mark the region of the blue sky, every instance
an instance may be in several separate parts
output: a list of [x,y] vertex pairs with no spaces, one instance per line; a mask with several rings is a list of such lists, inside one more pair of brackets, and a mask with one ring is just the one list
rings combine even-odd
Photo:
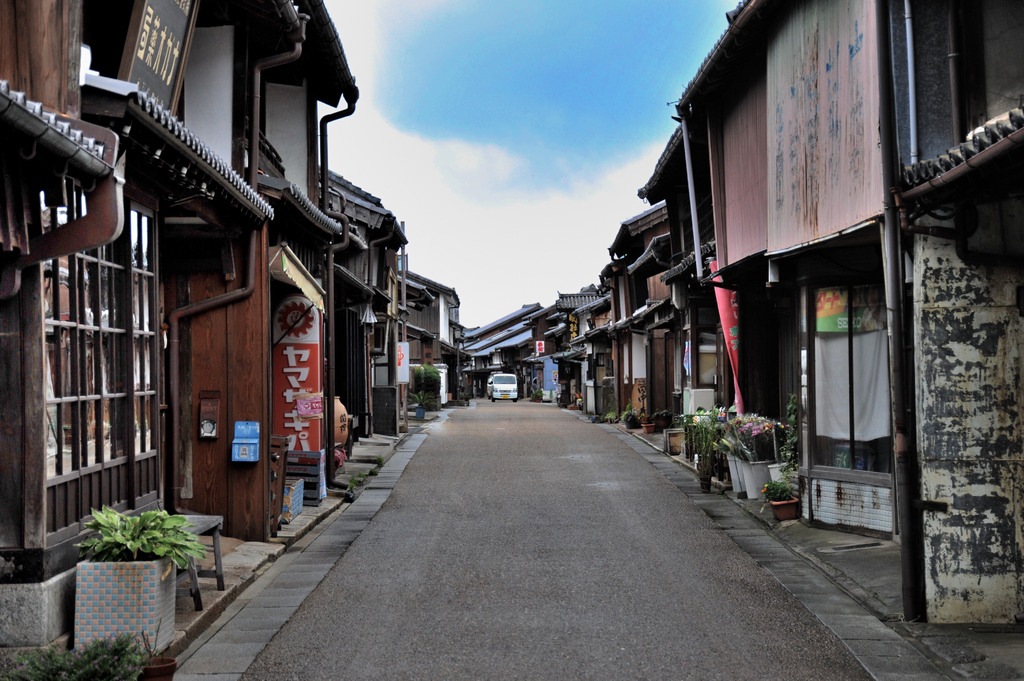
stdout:
[[616,0],[583,2],[578,0],[380,0],[375,3],[327,0],[362,95],[355,115],[332,129],[331,167],[377,196],[408,226],[410,268],[456,289],[461,297],[463,323],[480,326],[528,303],[552,304],[558,292],[573,292],[597,280],[620,222],[649,208],[636,197],[636,190],[646,182],[675,125],[672,106],[726,26],[724,12],[736,6],[736,0]]

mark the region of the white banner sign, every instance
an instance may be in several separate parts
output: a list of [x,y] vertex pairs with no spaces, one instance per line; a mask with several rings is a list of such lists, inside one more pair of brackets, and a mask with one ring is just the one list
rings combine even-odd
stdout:
[[409,342],[399,342],[397,345],[397,372],[398,376],[397,380],[399,384],[407,384],[410,382],[409,365]]

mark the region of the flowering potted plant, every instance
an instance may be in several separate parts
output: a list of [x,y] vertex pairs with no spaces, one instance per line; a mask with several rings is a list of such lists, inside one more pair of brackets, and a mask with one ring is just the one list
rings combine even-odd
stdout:
[[758,497],[764,484],[771,477],[767,466],[776,460],[776,441],[781,425],[771,419],[753,414],[746,414],[729,421],[722,442],[723,453],[735,458],[735,463],[739,469],[746,497],[752,499]]
[[789,520],[797,517],[799,499],[792,495],[788,479],[783,480],[768,480],[761,491],[766,505],[770,505],[777,520]]
[[655,425],[651,417],[645,411],[641,410],[640,417],[641,427],[643,428],[643,432],[648,434],[654,432]]

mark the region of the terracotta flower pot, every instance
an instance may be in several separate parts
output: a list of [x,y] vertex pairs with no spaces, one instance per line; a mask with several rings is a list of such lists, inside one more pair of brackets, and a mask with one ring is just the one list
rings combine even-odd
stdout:
[[176,670],[177,665],[176,658],[155,656],[151,658],[148,664],[144,666],[141,672],[140,679],[147,679],[151,681],[172,681]]
[[796,519],[799,507],[799,498],[793,498],[786,501],[770,501],[771,506],[776,519],[782,521]]
[[655,425],[653,422],[651,422],[642,424],[643,432],[648,434],[654,432]]

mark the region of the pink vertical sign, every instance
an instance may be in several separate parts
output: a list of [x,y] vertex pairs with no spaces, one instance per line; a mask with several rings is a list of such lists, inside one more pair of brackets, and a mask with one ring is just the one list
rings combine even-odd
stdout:
[[[744,413],[744,404],[738,381],[738,353],[739,339],[737,295],[735,291],[719,287],[715,287],[716,300],[720,318],[727,345],[727,352],[732,370],[734,381],[736,409],[739,414]],[[712,272],[718,272],[717,260],[710,262],[710,268]],[[721,282],[721,278],[716,276],[712,281]]]

